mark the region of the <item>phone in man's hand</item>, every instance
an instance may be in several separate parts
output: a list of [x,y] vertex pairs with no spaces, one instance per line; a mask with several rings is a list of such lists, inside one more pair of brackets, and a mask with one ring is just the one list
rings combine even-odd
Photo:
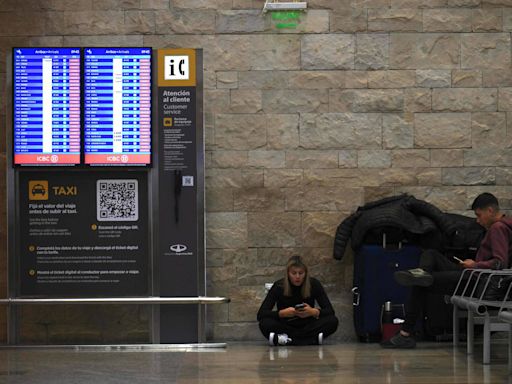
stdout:
[[305,308],[305,304],[303,303],[295,305],[295,310],[303,310]]
[[453,256],[453,260],[454,259],[460,263],[461,263],[465,262],[461,259],[455,256]]

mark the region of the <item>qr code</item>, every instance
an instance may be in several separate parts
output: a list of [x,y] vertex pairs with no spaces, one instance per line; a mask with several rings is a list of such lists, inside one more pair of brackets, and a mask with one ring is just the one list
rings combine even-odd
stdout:
[[183,176],[182,179],[182,186],[194,186],[194,177],[192,176]]
[[137,221],[139,216],[138,203],[138,181],[135,179],[131,180],[123,179],[113,179],[109,180],[97,180],[97,221]]

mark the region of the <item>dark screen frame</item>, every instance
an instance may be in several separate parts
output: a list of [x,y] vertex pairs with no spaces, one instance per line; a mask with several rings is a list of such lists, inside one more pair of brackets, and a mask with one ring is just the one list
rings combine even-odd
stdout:
[[[142,46],[134,47],[52,47],[48,46],[42,47],[18,46],[12,48],[12,73],[11,94],[12,106],[11,110],[12,114],[11,145],[11,162],[13,168],[57,168],[61,167],[68,168],[101,168],[110,167],[133,168],[137,169],[144,168],[152,168],[154,161],[154,140],[153,125],[154,103],[153,99],[154,87],[154,59],[153,55],[154,51],[152,47],[144,47]],[[119,163],[91,164],[85,162],[85,77],[85,50],[89,48],[93,49],[111,49],[115,50],[130,49],[149,49],[150,69],[150,105],[150,154],[148,163],[131,163],[125,164]],[[16,82],[15,49],[40,49],[44,50],[61,49],[79,49],[80,61],[80,162],[67,164],[59,163],[15,163],[15,122],[16,118],[15,113],[15,90]]]
[[83,69],[82,64],[83,56],[81,47],[52,47],[48,46],[42,47],[17,46],[12,48],[12,80],[11,84],[12,112],[11,147],[11,163],[14,168],[45,167],[53,168],[58,167],[63,167],[67,168],[72,167],[78,167],[82,165],[83,142],[82,139],[83,124],[82,117],[83,101],[81,91],[80,94],[80,153],[79,162],[75,163],[15,163],[15,157],[16,153],[15,148],[16,143],[15,138],[16,110],[15,112],[16,102],[15,98],[16,76],[16,50],[21,49],[38,49],[47,50],[74,49],[79,50],[80,62],[80,87],[82,90],[83,78]]
[[[153,165],[153,157],[154,147],[153,142],[154,138],[153,129],[153,115],[154,111],[153,104],[153,78],[154,80],[153,69],[154,62],[153,53],[153,47],[140,47],[142,46],[126,47],[98,46],[93,47],[89,46],[90,47],[82,47],[83,54],[82,55],[82,64],[81,68],[83,76],[82,77],[82,85],[81,89],[82,93],[82,106],[81,110],[82,114],[82,130],[81,128],[82,140],[81,163],[84,167],[92,168],[115,167],[125,168],[134,167],[138,169],[143,168],[151,168]],[[149,49],[150,69],[150,115],[150,154],[148,163],[130,163],[126,164],[118,163],[93,164],[85,162],[85,107],[86,109],[85,100],[85,53],[87,49],[110,49],[114,50],[133,49]]]

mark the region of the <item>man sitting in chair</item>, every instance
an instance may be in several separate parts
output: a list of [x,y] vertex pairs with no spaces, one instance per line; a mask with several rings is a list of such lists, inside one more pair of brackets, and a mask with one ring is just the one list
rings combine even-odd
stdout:
[[487,230],[478,250],[475,259],[452,260],[435,250],[428,250],[421,254],[419,268],[395,272],[394,278],[400,285],[413,287],[406,305],[405,320],[400,331],[391,338],[380,345],[385,348],[415,348],[416,342],[413,336],[415,325],[425,303],[427,291],[445,294],[452,294],[463,270],[468,268],[487,269],[502,269],[508,267],[512,249],[512,218],[506,217],[500,210],[497,198],[489,193],[482,193],[473,201],[472,208],[475,213],[477,222]]

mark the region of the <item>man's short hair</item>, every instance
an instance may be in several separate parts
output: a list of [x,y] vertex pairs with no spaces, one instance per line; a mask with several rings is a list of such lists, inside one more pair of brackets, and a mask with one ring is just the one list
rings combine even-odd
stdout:
[[497,199],[493,194],[489,193],[482,193],[476,197],[471,206],[472,210],[480,209],[484,209],[490,207],[495,208],[493,209],[499,210],[499,204]]

